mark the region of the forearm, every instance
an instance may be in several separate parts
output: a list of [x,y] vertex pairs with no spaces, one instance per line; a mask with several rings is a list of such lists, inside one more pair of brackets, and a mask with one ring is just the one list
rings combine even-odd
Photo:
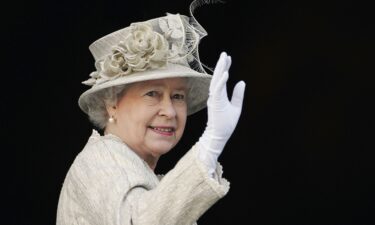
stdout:
[[[130,198],[139,197],[136,209],[133,213],[133,223],[145,225],[150,224],[161,224],[165,225],[170,224],[192,224],[209,208],[218,200],[224,196],[229,191],[229,182],[219,177],[215,180],[208,176],[207,170],[206,166],[202,163],[198,157],[198,149],[194,147],[176,164],[175,168],[165,175],[159,184],[155,189],[141,193],[141,190],[133,192],[136,194]],[[221,176],[221,172],[217,173]]]

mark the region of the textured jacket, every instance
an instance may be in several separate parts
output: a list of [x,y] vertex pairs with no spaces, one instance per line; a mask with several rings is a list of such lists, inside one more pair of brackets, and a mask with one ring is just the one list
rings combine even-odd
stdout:
[[222,178],[221,166],[219,164],[214,178],[209,177],[207,169],[198,157],[197,147],[192,147],[179,161],[176,166],[161,178],[156,175],[144,161],[116,136],[109,134],[102,137],[94,130],[85,147],[76,157],[67,174],[61,190],[57,212],[57,225],[172,225],[193,225],[202,214],[218,200],[226,194],[229,189],[229,182]]

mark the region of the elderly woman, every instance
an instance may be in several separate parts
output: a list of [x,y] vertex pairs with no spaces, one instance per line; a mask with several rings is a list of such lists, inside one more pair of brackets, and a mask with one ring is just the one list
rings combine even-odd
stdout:
[[[91,78],[83,83],[93,86],[79,97],[79,105],[84,112],[88,114],[95,126],[103,130],[103,136],[94,130],[86,145],[73,162],[65,179],[60,195],[57,216],[57,225],[85,224],[98,225],[145,225],[194,224],[205,211],[226,194],[229,189],[229,183],[222,177],[222,170],[217,160],[225,145],[235,128],[241,112],[245,84],[242,80],[235,86],[231,100],[228,100],[226,86],[231,59],[225,52],[221,54],[212,76],[207,74],[203,68],[198,55],[198,44],[205,31],[193,17],[167,14],[167,16],[132,24],[128,27],[107,35],[90,45],[90,49],[96,61],[96,71],[91,74]],[[159,158],[170,151],[179,141],[183,134],[187,117],[205,107],[207,102],[208,109],[208,120],[207,125],[201,137],[165,176],[157,176],[154,171]]]

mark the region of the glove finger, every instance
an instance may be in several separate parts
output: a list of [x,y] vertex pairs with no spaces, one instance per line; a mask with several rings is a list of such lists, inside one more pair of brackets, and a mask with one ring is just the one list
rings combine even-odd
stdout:
[[215,68],[211,81],[209,91],[212,93],[217,85],[217,84],[221,78],[225,68],[226,68],[226,66],[227,56],[225,52],[222,52]]
[[213,98],[216,100],[221,100],[228,99],[227,94],[226,84],[229,77],[229,73],[227,71],[223,73],[221,78],[218,82],[218,83],[215,88],[214,86]]
[[226,65],[224,72],[225,71],[229,71],[229,70],[231,66],[232,61],[231,56],[227,56]]
[[246,85],[247,84],[243,81],[241,81],[237,83],[234,88],[231,100],[231,103],[233,106],[241,109],[242,107],[244,97],[244,93]]
[[214,74],[217,73],[222,73],[225,69],[227,66],[226,67],[227,61],[227,56],[226,52],[223,52],[221,53],[214,70]]

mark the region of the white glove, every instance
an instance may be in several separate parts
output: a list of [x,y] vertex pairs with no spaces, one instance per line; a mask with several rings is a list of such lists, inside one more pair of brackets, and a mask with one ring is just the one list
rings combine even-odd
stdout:
[[228,71],[231,64],[231,57],[224,52],[221,54],[214,71],[209,90],[209,97],[207,103],[208,118],[207,125],[204,132],[197,143],[199,148],[199,157],[207,167],[210,175],[213,176],[214,172],[216,169],[217,159],[223,150],[226,143],[235,129],[241,113],[245,87],[245,81],[240,81],[235,85],[231,100],[230,102],[227,95],[226,83],[229,76]]

